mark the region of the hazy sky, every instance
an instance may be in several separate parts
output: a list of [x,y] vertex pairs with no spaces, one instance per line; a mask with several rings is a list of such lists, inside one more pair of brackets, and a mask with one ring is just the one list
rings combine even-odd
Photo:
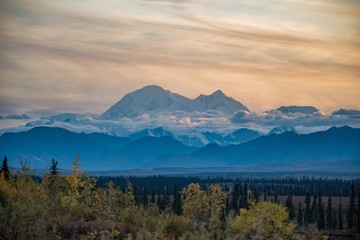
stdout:
[[40,0],[0,0],[0,114],[48,114],[52,112],[87,112],[102,113],[125,94],[146,85],[154,84],[192,98],[202,93],[208,94],[219,89],[246,105],[250,110],[261,111],[276,108],[282,105],[313,105],[328,113],[341,108],[360,109],[360,2],[347,0],[314,0],[310,1],[294,0],[285,1],[277,0],[262,1],[228,0],[169,1],[105,0],[58,1]]

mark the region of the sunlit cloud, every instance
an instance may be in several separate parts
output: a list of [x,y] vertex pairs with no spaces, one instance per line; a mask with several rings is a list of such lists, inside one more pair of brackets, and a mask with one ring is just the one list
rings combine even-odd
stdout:
[[359,21],[360,3],[351,1],[287,1],[275,0],[265,3],[261,1],[155,1],[47,1],[37,0],[32,2],[3,0],[1,4],[0,17],[1,21],[0,32],[0,95],[2,115],[17,113],[45,112],[90,112],[101,113],[127,93],[148,84],[156,84],[189,97],[194,97],[202,93],[208,94],[219,88],[254,111],[265,111],[283,105],[315,105],[328,114],[340,108],[360,109],[360,25]]

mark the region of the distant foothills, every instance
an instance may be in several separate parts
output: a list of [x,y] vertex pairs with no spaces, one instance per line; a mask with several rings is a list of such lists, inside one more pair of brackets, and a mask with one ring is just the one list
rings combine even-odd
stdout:
[[247,107],[219,90],[209,95],[200,95],[194,100],[153,85],[137,90],[126,95],[102,114],[82,114],[66,113],[34,120],[30,119],[27,125],[9,129],[1,129],[0,144],[0,154],[9,158],[9,165],[19,168],[21,160],[28,161],[34,168],[47,168],[53,158],[59,161],[59,168],[69,169],[77,154],[81,155],[81,162],[83,170],[114,170],[137,169],[182,168],[197,168],[234,169],[245,171],[306,171],[310,170],[331,171],[360,171],[360,111],[352,109],[339,109],[328,116],[314,106],[284,106],[260,113],[252,111]]
[[202,147],[196,146],[190,142],[186,144],[180,140],[185,136],[175,137],[172,133],[161,128],[144,130],[126,137],[111,136],[103,133],[75,133],[62,128],[48,127],[35,127],[25,132],[7,133],[0,136],[1,155],[7,156],[12,167],[20,167],[20,160],[27,161],[34,168],[40,169],[48,168],[53,158],[59,161],[59,168],[69,169],[76,155],[81,155],[81,169],[93,171],[103,171],[133,169],[185,168],[214,168],[213,171],[221,171],[229,168],[235,171],[309,171],[355,172],[360,170],[360,129],[346,126],[342,127],[331,127],[330,129],[309,134],[300,134],[290,129],[281,133],[275,134],[271,132],[266,135],[262,135],[255,131],[248,129],[240,129],[231,134],[223,136],[215,133],[203,133],[209,143]]

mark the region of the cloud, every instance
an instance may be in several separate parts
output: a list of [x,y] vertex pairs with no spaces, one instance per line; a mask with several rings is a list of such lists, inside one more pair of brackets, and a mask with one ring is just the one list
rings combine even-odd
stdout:
[[356,118],[360,118],[360,110],[344,109],[340,109],[338,110],[333,112],[332,115],[349,116],[347,117]]
[[32,118],[26,114],[12,114],[4,116],[0,115],[0,119],[11,119],[18,120],[23,119],[27,120]]
[[259,113],[255,112],[248,114],[239,113],[234,114],[231,120],[235,125],[242,124],[249,124],[256,128],[269,128],[277,126],[289,126],[296,127],[302,129],[302,133],[316,131],[316,129],[322,129],[333,126],[339,126],[348,125],[356,127],[360,127],[360,121],[357,119],[349,117],[345,115],[326,115],[320,112],[317,112],[313,114],[306,114],[298,113],[284,114],[279,111],[274,110],[269,112]]
[[251,110],[264,111],[280,104],[315,105],[327,112],[341,107],[358,108],[360,100],[359,87],[360,68],[358,51],[360,46],[358,12],[359,4],[348,1],[290,1],[272,0],[265,4],[261,1],[214,1],[210,4],[203,1],[73,1],[62,2],[37,0],[30,2],[22,0],[17,1],[3,0],[0,12],[0,51],[0,100],[4,106],[0,107],[15,112],[28,112],[54,109],[58,112],[102,112],[126,93],[148,84],[156,84],[189,97],[213,91],[220,88],[229,95],[245,103]]

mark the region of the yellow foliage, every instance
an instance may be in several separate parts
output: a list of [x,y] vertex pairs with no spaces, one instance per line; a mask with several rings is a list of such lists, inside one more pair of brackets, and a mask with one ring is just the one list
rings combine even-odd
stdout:
[[276,239],[278,238],[287,239],[292,233],[296,225],[288,221],[288,215],[285,208],[279,205],[274,203],[264,202],[260,202],[256,204],[254,203],[250,204],[250,210],[240,209],[240,214],[236,218],[232,228],[238,239]]

